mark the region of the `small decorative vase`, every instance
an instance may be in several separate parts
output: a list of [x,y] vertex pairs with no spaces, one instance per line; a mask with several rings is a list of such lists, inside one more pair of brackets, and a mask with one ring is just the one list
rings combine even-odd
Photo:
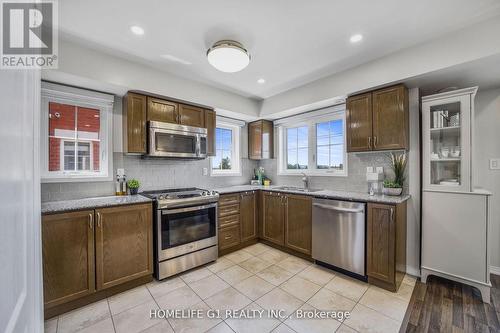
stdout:
[[384,195],[393,196],[400,196],[402,193],[403,188],[388,188],[384,187],[383,189],[383,193]]
[[130,191],[130,195],[137,195],[138,193],[138,188],[130,188],[129,191]]

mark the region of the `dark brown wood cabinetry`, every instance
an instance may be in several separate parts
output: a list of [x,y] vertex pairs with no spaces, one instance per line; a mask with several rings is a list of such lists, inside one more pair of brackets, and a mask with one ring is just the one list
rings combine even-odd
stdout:
[[405,86],[401,85],[394,86],[359,95],[352,96],[347,99],[347,113],[346,117],[347,121],[347,152],[357,152],[377,150],[408,149],[408,125],[409,121],[408,108],[408,92]]
[[309,255],[311,255],[312,243],[312,201],[311,197],[287,194],[285,198],[285,246],[293,250]]
[[146,141],[147,133],[146,135],[147,128],[146,124],[147,116],[147,98],[146,96],[134,93],[128,93],[123,100],[123,142],[124,148],[128,153],[145,154],[147,151]]
[[44,216],[42,223],[43,280],[44,284],[44,304],[46,308],[53,307],[77,299],[95,292],[94,255],[94,210],[83,211]]
[[153,263],[152,252],[152,205],[142,204],[55,214],[42,216],[43,274],[45,318],[48,318],[147,282],[152,280]]
[[216,115],[215,111],[209,110],[205,110],[205,126],[207,129],[207,155],[210,156],[215,156],[215,146],[216,124]]
[[182,125],[198,127],[205,127],[205,109],[199,107],[181,104],[179,106],[179,117],[178,122]]
[[273,192],[263,192],[262,197],[263,202],[262,205],[262,232],[261,237],[266,240],[281,246],[284,246],[284,211],[283,207],[284,203],[284,197],[281,193]]
[[257,195],[254,190],[247,192],[242,192],[240,195],[240,218],[241,240],[243,242],[257,238]]
[[142,205],[105,208],[96,210],[96,229],[95,233],[96,249],[96,273],[97,289],[101,290],[107,288],[147,275],[151,275],[153,271],[152,244],[152,213],[150,204]]
[[260,120],[248,124],[248,149],[249,159],[261,160],[262,159],[270,159],[274,158],[274,139],[273,122],[266,120]]
[[129,92],[124,96],[123,103],[123,132],[124,152],[128,153],[147,154],[147,121],[155,121],[197,127],[207,128],[207,152],[209,156],[215,155],[215,139],[216,115],[213,110],[202,106],[191,105],[186,103],[156,96],[149,96],[143,93]]
[[395,205],[368,203],[367,230],[367,273],[369,282],[385,289],[392,291],[397,291],[406,272],[406,203]]

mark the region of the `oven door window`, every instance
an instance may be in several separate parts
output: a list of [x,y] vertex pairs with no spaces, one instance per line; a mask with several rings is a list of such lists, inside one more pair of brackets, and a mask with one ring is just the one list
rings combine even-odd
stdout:
[[162,250],[212,237],[216,236],[216,224],[215,207],[210,208],[205,208],[200,210],[196,210],[163,214],[161,224],[161,244]]
[[196,154],[196,136],[177,134],[157,132],[155,134],[155,150],[158,152],[173,153],[177,153]]

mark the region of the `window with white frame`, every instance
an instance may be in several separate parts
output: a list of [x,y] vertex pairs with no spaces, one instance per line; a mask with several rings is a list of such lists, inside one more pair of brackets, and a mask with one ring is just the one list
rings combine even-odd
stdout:
[[41,177],[43,182],[85,181],[94,180],[112,180],[112,162],[110,157],[112,153],[112,110],[114,97],[110,95],[51,83],[42,82],[42,97],[41,110],[42,114],[41,129]]
[[347,163],[345,127],[345,106],[336,106],[280,120],[276,122],[278,127],[279,139],[279,152],[278,156],[279,170],[279,174],[285,175],[290,174],[303,174],[325,176],[347,176]]
[[211,159],[211,175],[215,176],[230,175],[241,175],[240,162],[240,127],[237,125],[217,121],[215,136],[216,147],[215,148],[215,155]]

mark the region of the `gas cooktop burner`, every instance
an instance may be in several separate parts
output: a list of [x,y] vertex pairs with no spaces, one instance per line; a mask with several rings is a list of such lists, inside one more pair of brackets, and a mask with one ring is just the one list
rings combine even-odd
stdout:
[[179,189],[171,189],[148,191],[141,192],[141,194],[156,201],[157,204],[160,209],[165,208],[177,207],[184,206],[214,202],[218,201],[219,196],[217,192],[196,188],[183,188]]

